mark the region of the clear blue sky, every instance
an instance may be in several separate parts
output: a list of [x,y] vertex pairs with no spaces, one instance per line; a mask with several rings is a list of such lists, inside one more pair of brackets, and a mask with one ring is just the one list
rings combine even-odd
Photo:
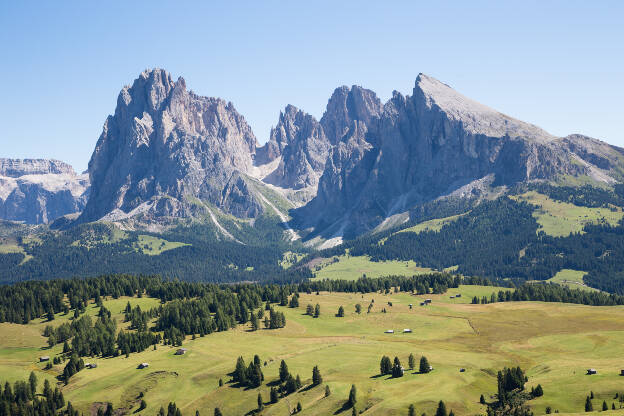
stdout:
[[145,68],[164,67],[176,78],[181,75],[196,93],[229,99],[248,120],[260,142],[265,141],[281,110],[290,102],[319,118],[335,86],[358,84],[373,90],[385,101],[395,89],[409,95],[419,71],[434,76],[468,96],[512,116],[539,125],[554,134],[584,133],[624,147],[624,1],[522,1],[368,2],[363,1],[293,2],[79,1],[3,2],[0,6],[0,26],[2,97],[0,101],[0,157],[51,157],[71,162],[77,170],[85,169],[107,114],[112,114],[120,87],[131,83]]

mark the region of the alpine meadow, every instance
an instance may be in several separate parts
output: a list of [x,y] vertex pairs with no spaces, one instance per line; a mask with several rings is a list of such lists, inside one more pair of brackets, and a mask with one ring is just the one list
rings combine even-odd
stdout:
[[[0,39],[6,59],[0,122],[0,416],[265,416],[302,415],[511,416],[604,414],[624,416],[624,145],[621,136],[623,32],[619,2],[575,3],[491,2],[434,4],[304,3],[241,2],[237,4],[188,2],[172,5],[147,2],[1,4]],[[513,117],[479,102],[485,101],[543,126]]]

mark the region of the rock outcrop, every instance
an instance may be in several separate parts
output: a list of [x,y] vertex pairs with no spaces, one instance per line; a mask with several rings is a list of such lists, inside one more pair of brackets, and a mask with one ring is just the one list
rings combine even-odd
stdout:
[[144,71],[131,87],[124,87],[120,93],[114,115],[108,117],[89,164],[89,173],[92,187],[91,196],[79,221],[94,221],[105,217],[116,220],[140,214],[147,220],[168,217],[178,218],[192,215],[197,206],[196,201],[201,200],[240,218],[254,218],[262,212],[262,205],[248,187],[246,175],[252,167],[255,150],[257,145],[255,136],[245,120],[230,103],[218,98],[201,97],[187,90],[184,79],[180,78],[174,82],[169,73],[160,69]]
[[61,161],[41,159],[8,159],[0,158],[0,219],[35,224],[49,223],[59,217],[81,211],[85,206],[89,191],[89,181],[87,175],[77,175],[71,166]]

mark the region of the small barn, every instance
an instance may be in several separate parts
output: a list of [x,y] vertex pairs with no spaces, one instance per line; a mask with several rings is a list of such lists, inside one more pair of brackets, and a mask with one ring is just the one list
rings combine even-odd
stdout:
[[97,368],[97,364],[95,363],[87,363],[86,362],[85,367],[88,368],[92,369]]
[[460,298],[461,296],[461,294],[456,294],[455,296],[456,298]]
[[137,368],[139,369],[143,369],[149,367],[149,364],[144,362],[144,363],[139,364]]
[[425,299],[425,303],[428,304],[430,304],[432,301],[432,299]]
[[394,330],[390,329],[388,330],[386,330],[385,333],[389,334],[393,334],[394,332]]
[[413,304],[410,303],[409,305],[409,309],[412,309],[413,305]]
[[425,302],[421,302],[420,305],[420,306],[424,306],[427,304]]
[[461,372],[465,372],[466,371],[465,368],[460,368],[459,372],[460,371]]
[[45,362],[50,360],[50,357],[48,356],[41,356],[39,359],[40,362]]
[[176,350],[175,355],[183,355],[187,353],[185,352],[189,351],[185,348],[181,348]]
[[588,369],[587,370],[587,375],[592,375],[597,374],[597,370],[592,368]]
[[450,299],[454,299],[456,297],[452,295],[451,297],[450,295]]
[[403,333],[412,333],[412,330],[408,328],[404,328],[406,329],[403,329]]

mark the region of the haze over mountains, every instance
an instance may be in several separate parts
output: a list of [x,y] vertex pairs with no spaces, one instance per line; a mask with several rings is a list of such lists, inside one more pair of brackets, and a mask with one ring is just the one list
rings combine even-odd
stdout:
[[0,160],[0,218],[31,223],[47,223],[63,215],[80,212],[78,223],[102,220],[121,223],[132,228],[167,226],[181,219],[207,214],[218,227],[218,215],[226,215],[252,222],[263,215],[277,215],[284,220],[291,216],[291,238],[320,236],[336,243],[382,226],[408,221],[410,208],[439,198],[484,198],[500,194],[517,183],[539,180],[559,180],[572,177],[608,184],[622,179],[624,172],[624,150],[585,136],[555,137],[536,126],[512,118],[465,97],[436,79],[419,74],[411,96],[397,93],[384,105],[373,92],[357,86],[337,88],[329,99],[325,113],[320,120],[289,104],[281,111],[267,143],[261,147],[246,120],[231,103],[218,98],[202,97],[188,90],[183,78],[174,79],[162,68],[146,71],[120,92],[115,113],[108,117],[88,166],[90,182],[59,161]]

